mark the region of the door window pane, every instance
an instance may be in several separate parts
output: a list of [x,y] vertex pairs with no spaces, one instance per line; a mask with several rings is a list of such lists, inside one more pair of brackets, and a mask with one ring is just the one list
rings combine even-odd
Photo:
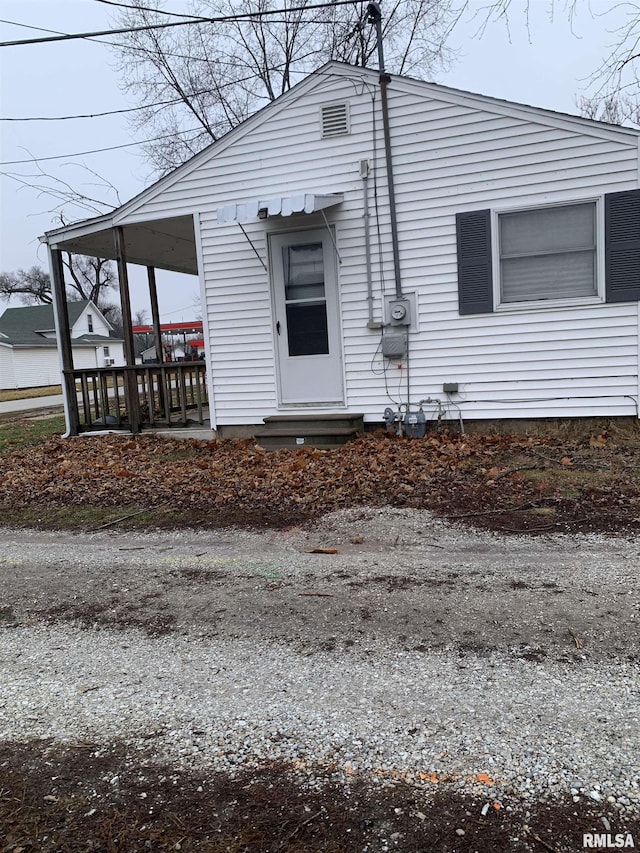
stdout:
[[325,301],[315,303],[310,302],[287,304],[286,309],[289,356],[303,356],[329,353],[328,331]]
[[322,242],[301,245],[287,246],[283,248],[283,261],[285,285],[285,297],[286,301],[324,297],[324,271]]

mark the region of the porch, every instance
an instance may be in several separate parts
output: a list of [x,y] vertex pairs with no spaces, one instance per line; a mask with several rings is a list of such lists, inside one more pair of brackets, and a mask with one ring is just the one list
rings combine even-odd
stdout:
[[[135,434],[146,428],[158,429],[204,425],[211,402],[210,377],[205,361],[165,361],[156,283],[156,268],[198,277],[194,216],[188,215],[124,226],[117,225],[112,214],[47,233],[43,239],[48,243],[57,338],[60,351],[68,435],[74,435],[108,429],[118,429]],[[61,251],[113,259],[117,266],[124,343],[125,365],[78,369],[73,362]],[[129,263],[146,268],[156,359],[153,363],[136,364],[128,268]]]
[[205,361],[141,365],[65,371],[64,378],[74,434],[110,429],[117,429],[137,433],[144,429],[164,429],[197,425],[203,426],[208,416],[208,399]]

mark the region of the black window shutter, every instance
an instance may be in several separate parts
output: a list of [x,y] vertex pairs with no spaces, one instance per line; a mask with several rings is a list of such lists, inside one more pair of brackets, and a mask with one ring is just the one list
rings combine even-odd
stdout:
[[493,312],[492,258],[490,209],[456,214],[459,314],[470,314]]
[[623,192],[612,193],[605,195],[605,254],[606,302],[640,301],[640,189]]

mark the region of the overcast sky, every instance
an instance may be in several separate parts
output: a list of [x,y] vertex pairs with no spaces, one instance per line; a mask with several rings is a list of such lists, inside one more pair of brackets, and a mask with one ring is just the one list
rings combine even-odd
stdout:
[[[457,59],[448,71],[440,74],[436,82],[471,91],[564,112],[577,112],[576,97],[590,93],[589,77],[605,57],[613,40],[612,30],[622,19],[614,0],[581,0],[579,13],[570,25],[560,3],[553,19],[548,0],[529,0],[529,28],[526,24],[526,0],[512,0],[509,31],[502,23],[492,23],[480,38],[479,21],[472,13],[485,7],[490,0],[471,0],[470,9],[455,32],[451,44]],[[125,145],[134,141],[124,115],[97,118],[62,121],[0,121],[0,170],[15,177],[0,177],[0,271],[8,272],[38,264],[47,267],[46,253],[37,236],[56,225],[53,201],[27,185],[35,183],[37,168],[33,163],[12,163],[31,158],[61,157],[41,162],[41,168],[116,205],[119,200],[80,165],[84,164],[117,186],[122,203],[153,181],[138,148],[134,146],[95,154],[80,154],[90,150]],[[0,115],[2,119],[95,113],[135,106],[121,91],[112,53],[107,46],[80,40],[68,42],[0,48]],[[94,0],[0,0],[0,19],[67,33],[106,29],[113,25],[110,8]],[[193,319],[198,289],[195,278],[177,286],[174,278],[166,273],[159,278],[160,310],[166,320]],[[47,35],[36,30],[0,23],[0,41]],[[145,290],[134,278],[133,310],[147,308]],[[173,0],[166,7],[175,11],[188,11],[185,0]],[[74,218],[85,218],[76,211]]]

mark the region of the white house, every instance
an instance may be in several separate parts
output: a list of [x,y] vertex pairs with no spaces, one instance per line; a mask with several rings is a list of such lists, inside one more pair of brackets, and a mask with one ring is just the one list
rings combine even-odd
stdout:
[[[0,318],[0,389],[26,388],[61,384],[61,369],[57,346],[53,306],[48,305],[7,308]],[[95,304],[87,300],[68,303],[74,365],[79,368],[91,368],[124,365],[123,341],[113,335],[113,329]]]
[[258,425],[271,415],[363,414],[366,422],[381,422],[385,408],[422,405],[428,417],[441,413],[479,419],[638,415],[640,348],[640,132],[396,76],[381,79],[388,99],[389,157],[385,151],[385,119],[379,72],[330,62],[231,132],[111,214],[47,233],[53,261],[61,250],[118,258],[122,275],[126,261],[199,275],[202,298],[212,427],[228,433],[232,427]]

